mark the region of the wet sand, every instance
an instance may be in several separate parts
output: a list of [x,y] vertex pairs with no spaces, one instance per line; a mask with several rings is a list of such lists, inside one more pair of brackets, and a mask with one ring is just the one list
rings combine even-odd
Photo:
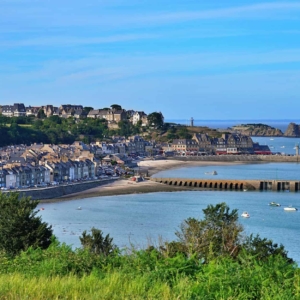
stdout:
[[[82,192],[70,194],[59,198],[40,201],[43,202],[53,202],[87,198],[103,196],[109,196],[131,194],[145,193],[162,192],[170,192],[185,191],[190,189],[183,187],[176,187],[158,183],[148,180],[143,181],[139,182],[135,182],[127,179],[120,179],[111,183],[87,190]],[[148,170],[149,177],[161,171],[184,167],[199,166],[227,165],[238,164],[234,162],[226,163],[228,162],[205,162],[201,161],[197,162],[186,161],[166,160],[147,160],[139,162],[139,167],[143,170]]]

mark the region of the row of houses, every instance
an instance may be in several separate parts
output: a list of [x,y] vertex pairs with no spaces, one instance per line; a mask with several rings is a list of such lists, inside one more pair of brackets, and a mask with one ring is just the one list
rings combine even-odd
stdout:
[[[100,166],[104,163],[107,165],[114,161],[119,165],[132,167],[134,164],[134,157],[137,155],[146,155],[153,154],[154,144],[146,141],[139,136],[133,136],[127,139],[115,136],[111,143],[101,142],[86,144],[80,141],[77,141],[70,145],[66,144],[55,145],[49,144],[36,143],[29,146],[23,145],[8,146],[0,148],[0,164],[2,172],[2,178],[0,182],[0,187],[15,187],[42,184],[54,181],[58,182],[88,178],[93,178],[99,175]],[[23,174],[22,176],[17,174]]]
[[51,162],[47,162],[43,165],[33,165],[29,164],[19,165],[2,164],[0,171],[0,187],[12,188],[16,188],[36,186],[45,186],[50,183],[57,182],[80,180],[89,179],[95,179],[96,164],[90,160],[85,159],[83,160],[73,161],[69,160],[65,162],[61,161]]
[[99,142],[88,144],[86,144],[80,141],[76,141],[72,144],[63,144],[57,145],[37,143],[28,146],[24,145],[12,146],[7,146],[0,149],[0,160],[13,164],[24,164],[30,161],[42,163],[46,161],[59,160],[67,161],[68,159],[75,160],[85,158],[95,161],[99,160],[99,158],[108,155],[130,156],[134,154],[139,155],[151,155],[156,151],[154,142],[149,142],[138,136],[133,136],[128,138],[122,137],[113,137],[112,142]]
[[24,103],[16,103],[12,105],[3,105],[0,111],[3,116],[11,117],[32,116],[37,117],[41,110],[46,117],[54,116],[58,116],[64,118],[73,117],[77,119],[87,118],[100,119],[106,119],[110,123],[117,123],[121,121],[130,120],[135,126],[140,121],[142,126],[148,126],[148,120],[147,115],[143,111],[139,111],[120,109],[113,109],[113,108],[85,110],[82,105],[75,105],[67,104],[56,107],[52,105],[38,106],[31,106],[25,107]]
[[194,134],[192,139],[175,139],[171,145],[171,149],[167,149],[179,153],[184,154],[197,153],[217,155],[228,154],[263,154],[268,155],[272,153],[267,145],[259,145],[258,143],[254,143],[250,136],[243,135],[238,133],[233,133],[231,134],[224,134],[219,138],[214,138],[210,137],[206,134]]

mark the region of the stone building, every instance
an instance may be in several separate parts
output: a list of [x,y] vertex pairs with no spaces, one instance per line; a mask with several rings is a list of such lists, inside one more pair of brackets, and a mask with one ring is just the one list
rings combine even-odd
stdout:
[[22,103],[16,103],[13,105],[3,105],[2,108],[2,115],[4,116],[11,117],[15,117],[26,116],[26,109],[24,104]]
[[194,152],[198,153],[199,149],[199,146],[196,140],[190,139],[174,139],[172,145],[172,150],[177,152],[184,153],[189,153]]

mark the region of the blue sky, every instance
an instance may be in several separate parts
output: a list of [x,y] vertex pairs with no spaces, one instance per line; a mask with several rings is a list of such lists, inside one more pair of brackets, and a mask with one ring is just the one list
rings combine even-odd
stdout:
[[64,104],[81,104],[98,108],[119,104],[126,109],[142,110],[147,113],[162,111],[166,119],[240,119],[299,119],[300,93],[300,1],[250,1],[224,0],[220,1],[184,0],[85,0],[0,0],[0,105],[22,102],[27,105]]

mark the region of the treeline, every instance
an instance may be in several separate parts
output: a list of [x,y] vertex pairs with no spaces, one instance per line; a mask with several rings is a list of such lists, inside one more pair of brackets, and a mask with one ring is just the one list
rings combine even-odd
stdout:
[[153,113],[148,116],[152,126],[142,126],[142,122],[138,122],[134,126],[129,120],[121,121],[117,124],[116,128],[109,129],[108,124],[106,119],[94,119],[90,118],[82,119],[76,119],[72,117],[68,118],[62,118],[58,116],[52,116],[43,119],[32,117],[7,117],[0,114],[0,147],[9,145],[24,144],[29,145],[33,143],[70,144],[76,140],[80,140],[86,143],[94,142],[98,140],[107,139],[109,140],[112,136],[116,135],[128,137],[134,135],[146,134],[145,138],[149,140],[154,139],[163,142],[172,142],[173,139],[184,138],[188,139],[192,137],[186,126],[182,126],[168,123],[163,123],[159,118],[157,113]]
[[0,142],[0,146],[4,146],[14,144],[19,144],[44,143],[58,144],[61,143],[72,143],[76,140],[81,140],[87,143],[94,141],[98,139],[109,138],[114,135],[128,136],[141,133],[143,130],[140,124],[133,125],[128,121],[122,121],[118,123],[118,128],[111,130],[109,130],[106,119],[93,119],[89,118],[78,120],[71,118],[64,119],[57,116],[53,116],[43,119],[38,119],[30,117],[17,117],[10,118],[0,115],[0,133],[1,137]]
[[[84,232],[80,238],[82,247],[74,250],[68,245],[59,243],[54,236],[50,237],[51,227],[38,216],[36,209],[37,203],[23,197],[19,202],[17,194],[6,195],[0,194],[0,297],[7,299],[57,299],[203,299],[300,299],[300,275],[298,266],[288,256],[283,246],[275,244],[270,240],[256,236],[246,236],[238,220],[237,210],[231,210],[224,202],[215,206],[209,205],[204,211],[204,219],[189,218],[182,223],[176,234],[177,240],[170,242],[161,242],[158,246],[150,245],[146,249],[138,250],[134,248],[120,249],[113,243],[113,239],[98,229],[93,228],[90,233]],[[12,217],[6,218],[10,210]]]

